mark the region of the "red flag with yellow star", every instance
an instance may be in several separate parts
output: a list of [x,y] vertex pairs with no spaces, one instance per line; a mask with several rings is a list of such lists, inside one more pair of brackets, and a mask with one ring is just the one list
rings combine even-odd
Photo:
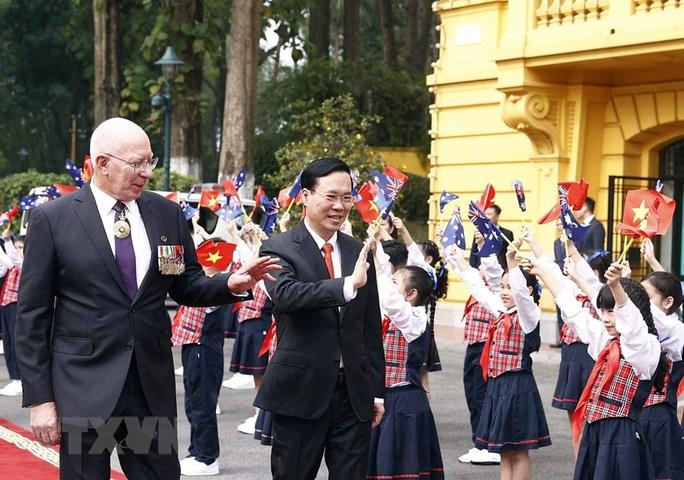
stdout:
[[231,243],[221,241],[207,240],[198,246],[196,250],[198,261],[202,266],[215,268],[221,271],[225,271],[232,261],[233,255],[236,245]]
[[665,234],[671,226],[676,205],[676,201],[658,192],[646,189],[632,190],[627,193],[625,202],[622,222],[617,224],[616,228],[624,234],[634,237],[651,237]]
[[219,198],[221,194],[220,190],[202,190],[199,205],[201,207],[205,207],[210,209],[213,211],[217,211],[220,207]]
[[375,196],[379,189],[377,185],[367,182],[358,189],[354,204],[364,222],[370,224],[374,222],[380,214],[380,210],[374,202]]

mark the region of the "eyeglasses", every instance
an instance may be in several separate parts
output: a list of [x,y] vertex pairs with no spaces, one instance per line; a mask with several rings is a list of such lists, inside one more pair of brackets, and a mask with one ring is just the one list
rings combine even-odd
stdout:
[[154,169],[158,163],[159,159],[158,157],[154,157],[149,160],[143,160],[132,162],[116,156],[110,153],[103,153],[105,155],[123,162],[127,164],[133,168],[137,172],[141,171],[145,169],[154,170]]
[[347,206],[352,204],[355,198],[350,194],[340,196],[332,194],[322,194],[317,192],[313,190],[308,190],[311,192],[324,198],[328,203],[333,204],[337,203],[339,200],[343,205]]

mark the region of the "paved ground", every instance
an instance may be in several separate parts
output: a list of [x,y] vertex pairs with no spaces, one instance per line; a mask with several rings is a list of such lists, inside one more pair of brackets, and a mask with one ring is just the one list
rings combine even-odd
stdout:
[[[431,376],[432,403],[441,443],[447,478],[465,480],[498,478],[498,467],[481,467],[459,464],[457,458],[469,448],[470,429],[463,391],[461,372],[465,347],[461,342],[443,338],[438,341],[444,370]],[[254,393],[250,390],[237,391],[222,389],[219,403],[223,412],[219,417],[219,430],[221,434],[221,475],[216,479],[249,480],[261,480],[269,478],[269,462],[270,448],[261,445],[250,437],[237,432],[236,427],[242,420],[253,413],[251,405]],[[557,479],[570,479],[573,468],[572,452],[566,413],[547,407],[546,413],[550,428],[553,445],[531,453],[533,478],[540,479],[552,478]],[[555,382],[559,357],[559,350],[545,349],[536,356],[534,371],[545,405],[549,405]],[[0,397],[0,416],[25,427],[28,423],[27,411],[20,409],[20,399]],[[180,425],[180,448],[183,453],[187,447],[189,434],[188,421],[181,414]],[[177,376],[177,385],[179,412],[182,412],[183,390],[181,378]],[[0,366],[0,385],[6,381],[6,370]],[[226,358],[230,358],[232,340],[226,343]],[[327,479],[323,466],[317,479]],[[176,359],[179,366],[180,362],[178,353]]]

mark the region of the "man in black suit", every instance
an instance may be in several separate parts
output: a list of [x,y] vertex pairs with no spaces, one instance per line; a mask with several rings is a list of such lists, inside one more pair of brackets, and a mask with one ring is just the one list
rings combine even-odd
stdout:
[[583,206],[577,213],[578,220],[582,221],[584,225],[589,227],[581,244],[577,248],[583,253],[590,254],[598,250],[603,250],[605,242],[605,229],[601,222],[596,219],[594,215],[595,205],[595,201],[592,197],[587,197]]
[[60,444],[60,479],[110,479],[110,452],[116,443],[122,468],[129,479],[178,479],[180,475],[177,451],[175,383],[170,338],[170,321],[164,305],[167,293],[181,304],[200,306],[222,305],[242,299],[259,279],[269,277],[268,272],[279,268],[276,259],[264,258],[248,264],[233,275],[205,277],[197,260],[187,223],[178,205],[160,196],[143,190],[156,164],[147,135],[139,126],[117,117],[104,122],[92,133],[90,149],[95,171],[92,181],[75,193],[34,209],[30,218],[19,296],[16,336],[17,357],[22,375],[24,407],[31,407],[31,427],[38,440],[47,445]]
[[[498,226],[502,234],[512,242],[514,237],[512,231],[499,226],[499,218],[502,210],[497,204],[493,204],[486,209],[484,213],[494,224]],[[469,259],[470,265],[474,268],[479,268],[480,262],[480,258],[478,254],[479,248],[478,250],[477,242],[473,238],[471,252]],[[501,250],[497,256],[499,262],[504,270],[507,271],[506,251],[507,247],[505,240],[502,240],[504,243]]]
[[278,346],[267,368],[254,404],[273,413],[273,441],[271,463],[273,478],[277,480],[315,479],[324,453],[330,479],[359,480],[366,478],[371,425],[379,424],[384,412],[384,356],[381,335],[381,318],[375,272],[368,256],[369,243],[363,244],[339,231],[353,204],[352,183],[349,167],[337,158],[314,160],[301,173],[302,200],[307,216],[295,229],[272,237],[262,245],[261,254],[280,257],[283,269],[274,273],[275,281],[266,281],[266,288],[273,302],[277,330]]

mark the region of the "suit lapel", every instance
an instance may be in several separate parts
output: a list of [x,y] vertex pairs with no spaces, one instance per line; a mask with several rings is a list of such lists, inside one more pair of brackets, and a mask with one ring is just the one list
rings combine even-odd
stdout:
[[86,234],[89,238],[112,276],[123,293],[128,295],[120,276],[116,262],[106,235],[103,226],[89,183],[73,195],[75,200],[74,212],[82,227]]
[[322,280],[329,278],[329,274],[323,258],[322,254],[313,238],[309,233],[303,221],[297,226],[294,239],[297,244],[297,249],[302,257],[304,258],[315,274],[317,278]]
[[155,243],[155,239],[160,237],[158,234],[157,222],[153,222],[154,214],[150,206],[149,199],[144,191],[143,194],[137,202],[138,207],[143,221],[150,246],[150,261],[148,269],[143,279],[133,302],[134,304],[136,302],[150,282],[158,263],[157,250]]

